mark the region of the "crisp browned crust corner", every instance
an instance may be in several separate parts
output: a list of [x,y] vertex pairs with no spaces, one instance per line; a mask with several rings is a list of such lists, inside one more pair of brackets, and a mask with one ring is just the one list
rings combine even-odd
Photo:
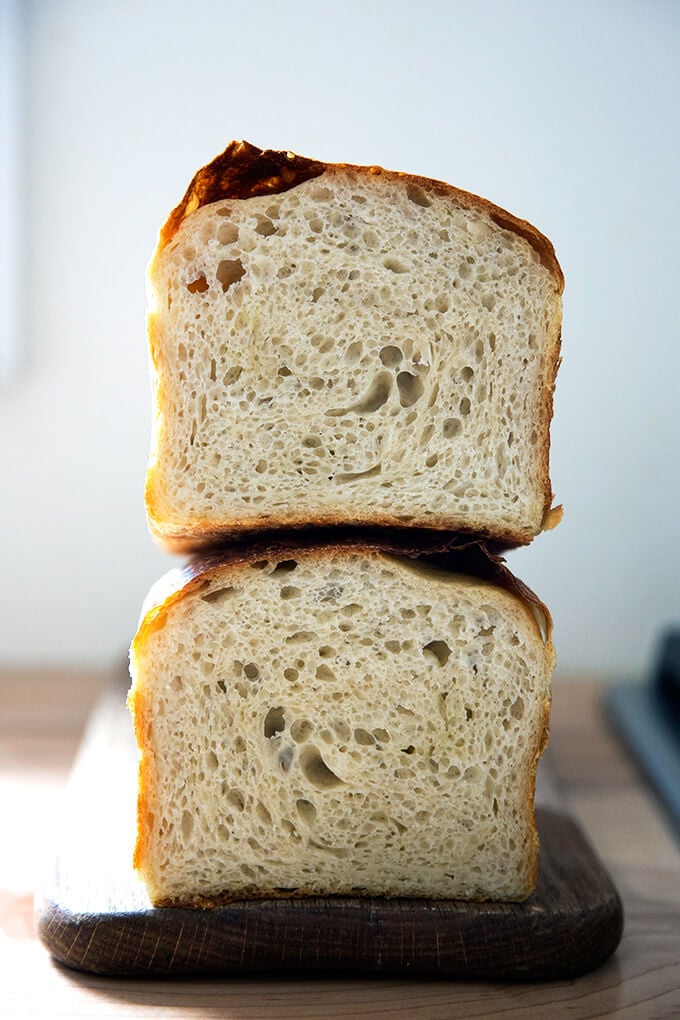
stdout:
[[205,205],[224,199],[246,199],[260,195],[280,193],[323,173],[327,165],[322,162],[299,156],[292,153],[274,150],[263,150],[245,141],[234,141],[229,143],[225,150],[208,164],[197,171],[181,201],[171,213],[160,233],[160,247],[165,246],[172,238],[185,218],[193,212]]
[[563,293],[564,277],[551,241],[531,224],[483,198],[443,182],[407,173],[387,170],[379,166],[363,166],[341,163],[334,164],[308,158],[291,152],[260,148],[246,141],[234,141],[229,143],[223,152],[196,173],[182,199],[169,216],[160,233],[159,248],[163,248],[171,241],[185,218],[203,206],[220,200],[245,199],[261,195],[281,193],[326,172],[353,172],[409,182],[451,198],[464,207],[481,209],[500,227],[520,235],[536,250],[542,262],[553,274],[558,293]]

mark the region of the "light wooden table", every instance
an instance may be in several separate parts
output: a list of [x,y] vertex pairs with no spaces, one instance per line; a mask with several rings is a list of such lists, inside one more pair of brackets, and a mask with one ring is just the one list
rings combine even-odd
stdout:
[[394,1018],[425,1020],[484,1017],[588,1018],[610,1016],[646,1020],[680,1015],[680,843],[636,768],[609,729],[600,709],[601,686],[591,681],[555,681],[550,760],[566,802],[606,864],[621,893],[626,914],[624,937],[616,955],[596,972],[577,979],[546,984],[495,984],[443,981],[242,981],[211,980],[162,982],[117,980],[78,974],[55,965],[33,933],[33,895],[50,846],[50,835],[59,810],[59,799],[87,717],[108,677],[76,671],[0,672],[0,800],[3,822],[0,844],[0,1016],[9,1018],[160,1017],[232,1018],[239,1020]]

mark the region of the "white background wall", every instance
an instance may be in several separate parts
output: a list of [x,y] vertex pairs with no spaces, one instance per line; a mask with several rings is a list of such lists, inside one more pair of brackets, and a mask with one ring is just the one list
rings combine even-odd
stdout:
[[680,5],[672,1],[458,2],[205,0],[193,5],[172,0],[31,0],[22,4],[24,60],[21,218],[24,328],[18,374],[0,393],[1,524],[0,663],[110,663],[126,650],[147,586],[173,562],[154,548],[146,532],[142,496],[150,417],[143,311],[143,271],[158,229],[196,170],[235,137],[328,160],[374,163],[444,179],[488,197],[537,225],[553,239],[567,278],[562,355],[553,431],[552,484],[567,510],[562,526],[511,557],[511,566],[542,595],[554,612],[560,668],[629,676],[647,667],[658,628],[680,617],[679,351],[678,282],[680,235]]

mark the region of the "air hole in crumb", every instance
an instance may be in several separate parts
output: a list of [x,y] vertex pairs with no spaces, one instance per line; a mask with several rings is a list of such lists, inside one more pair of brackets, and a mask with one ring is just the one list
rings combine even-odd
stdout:
[[461,419],[455,418],[449,418],[444,421],[442,430],[444,438],[452,438],[460,434],[462,427]]
[[[232,244],[238,240],[239,232],[237,227],[231,223],[222,223],[217,231],[217,238],[220,243],[224,245]],[[222,215],[227,215],[226,210]]]
[[376,743],[375,736],[363,728],[358,727],[354,729],[354,740],[360,745],[367,746],[371,746]]
[[439,666],[444,666],[448,660],[451,654],[451,649],[445,641],[441,640],[434,640],[423,646],[423,652],[427,657],[435,660]]
[[[349,725],[342,719],[335,718],[332,722],[333,729],[337,737],[345,743],[351,739],[352,734]],[[345,752],[346,747],[343,745],[338,749]],[[336,694],[341,692],[335,692]]]
[[465,397],[461,399],[459,407],[460,413],[463,415],[468,415],[470,412],[471,404],[469,398]]
[[300,753],[300,768],[306,779],[316,788],[320,790],[330,789],[342,784],[342,780],[328,767],[317,748],[313,746],[305,746]]
[[264,804],[259,800],[256,806],[256,812],[258,816],[263,823],[268,826],[272,824],[272,818],[270,813]]
[[191,293],[203,293],[208,290],[209,286],[206,278],[204,274],[202,274],[191,282],[187,284],[187,290]]
[[432,203],[431,201],[423,189],[416,185],[408,185],[406,190],[407,198],[415,204],[424,208],[430,207]]
[[282,587],[280,593],[280,597],[285,600],[287,599],[296,598],[301,595],[301,589],[295,586],[291,585],[287,585]]
[[521,696],[518,696],[516,700],[513,703],[510,708],[510,713],[513,718],[519,720],[523,719],[524,711],[524,702]]
[[285,729],[285,719],[284,710],[281,706],[270,708],[264,720],[264,736],[269,739]]
[[387,345],[380,350],[379,355],[381,362],[387,367],[396,367],[403,359],[403,353],[400,348],[395,345]]
[[424,389],[423,384],[419,376],[404,371],[397,374],[397,384],[399,393],[400,403],[402,407],[411,407],[422,396]]
[[337,417],[352,412],[359,414],[373,413],[383,406],[388,400],[392,386],[392,375],[388,372],[379,372],[373,380],[368,389],[355,404],[345,408],[335,408],[325,411],[326,415]]
[[216,273],[216,277],[221,286],[225,293],[231,285],[238,283],[245,274],[245,270],[240,259],[234,260],[222,260],[218,265]]
[[302,821],[310,827],[314,824],[317,814],[317,810],[313,803],[306,799],[302,798],[296,800],[296,809]]
[[235,588],[230,586],[231,587],[218,588],[210,591],[201,597],[202,601],[209,603],[220,603],[232,596],[235,592]]
[[325,681],[335,680],[335,675],[332,669],[323,663],[316,668],[315,675],[317,679]]
[[292,739],[297,743],[302,743],[307,740],[313,730],[313,723],[307,719],[294,720],[290,728],[290,734]]
[[389,256],[383,260],[383,266],[390,271],[396,274],[408,273],[409,269],[408,265],[401,260],[394,256]]
[[189,811],[185,810],[182,815],[181,822],[181,831],[183,839],[187,842],[190,838],[192,833],[194,822],[193,816]]
[[313,641],[317,636],[315,632],[309,631],[297,631],[286,638],[286,644],[302,644]]
[[379,463],[371,468],[357,472],[339,472],[335,474],[334,481],[338,484],[342,484],[353,481],[375,477],[381,475],[383,466]]
[[277,227],[268,219],[264,217],[260,219],[255,228],[256,233],[263,236],[270,236],[277,232]]
[[280,560],[272,572],[273,574],[290,572],[296,569],[298,565],[296,559]]

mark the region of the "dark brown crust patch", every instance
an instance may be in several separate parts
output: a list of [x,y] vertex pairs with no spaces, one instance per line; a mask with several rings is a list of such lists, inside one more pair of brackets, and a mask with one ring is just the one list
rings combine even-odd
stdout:
[[232,141],[222,153],[195,174],[182,200],[171,213],[160,234],[160,248],[168,244],[185,218],[201,207],[225,199],[246,199],[260,195],[284,192],[324,172],[326,164],[287,152],[272,150],[263,150],[245,141]]

